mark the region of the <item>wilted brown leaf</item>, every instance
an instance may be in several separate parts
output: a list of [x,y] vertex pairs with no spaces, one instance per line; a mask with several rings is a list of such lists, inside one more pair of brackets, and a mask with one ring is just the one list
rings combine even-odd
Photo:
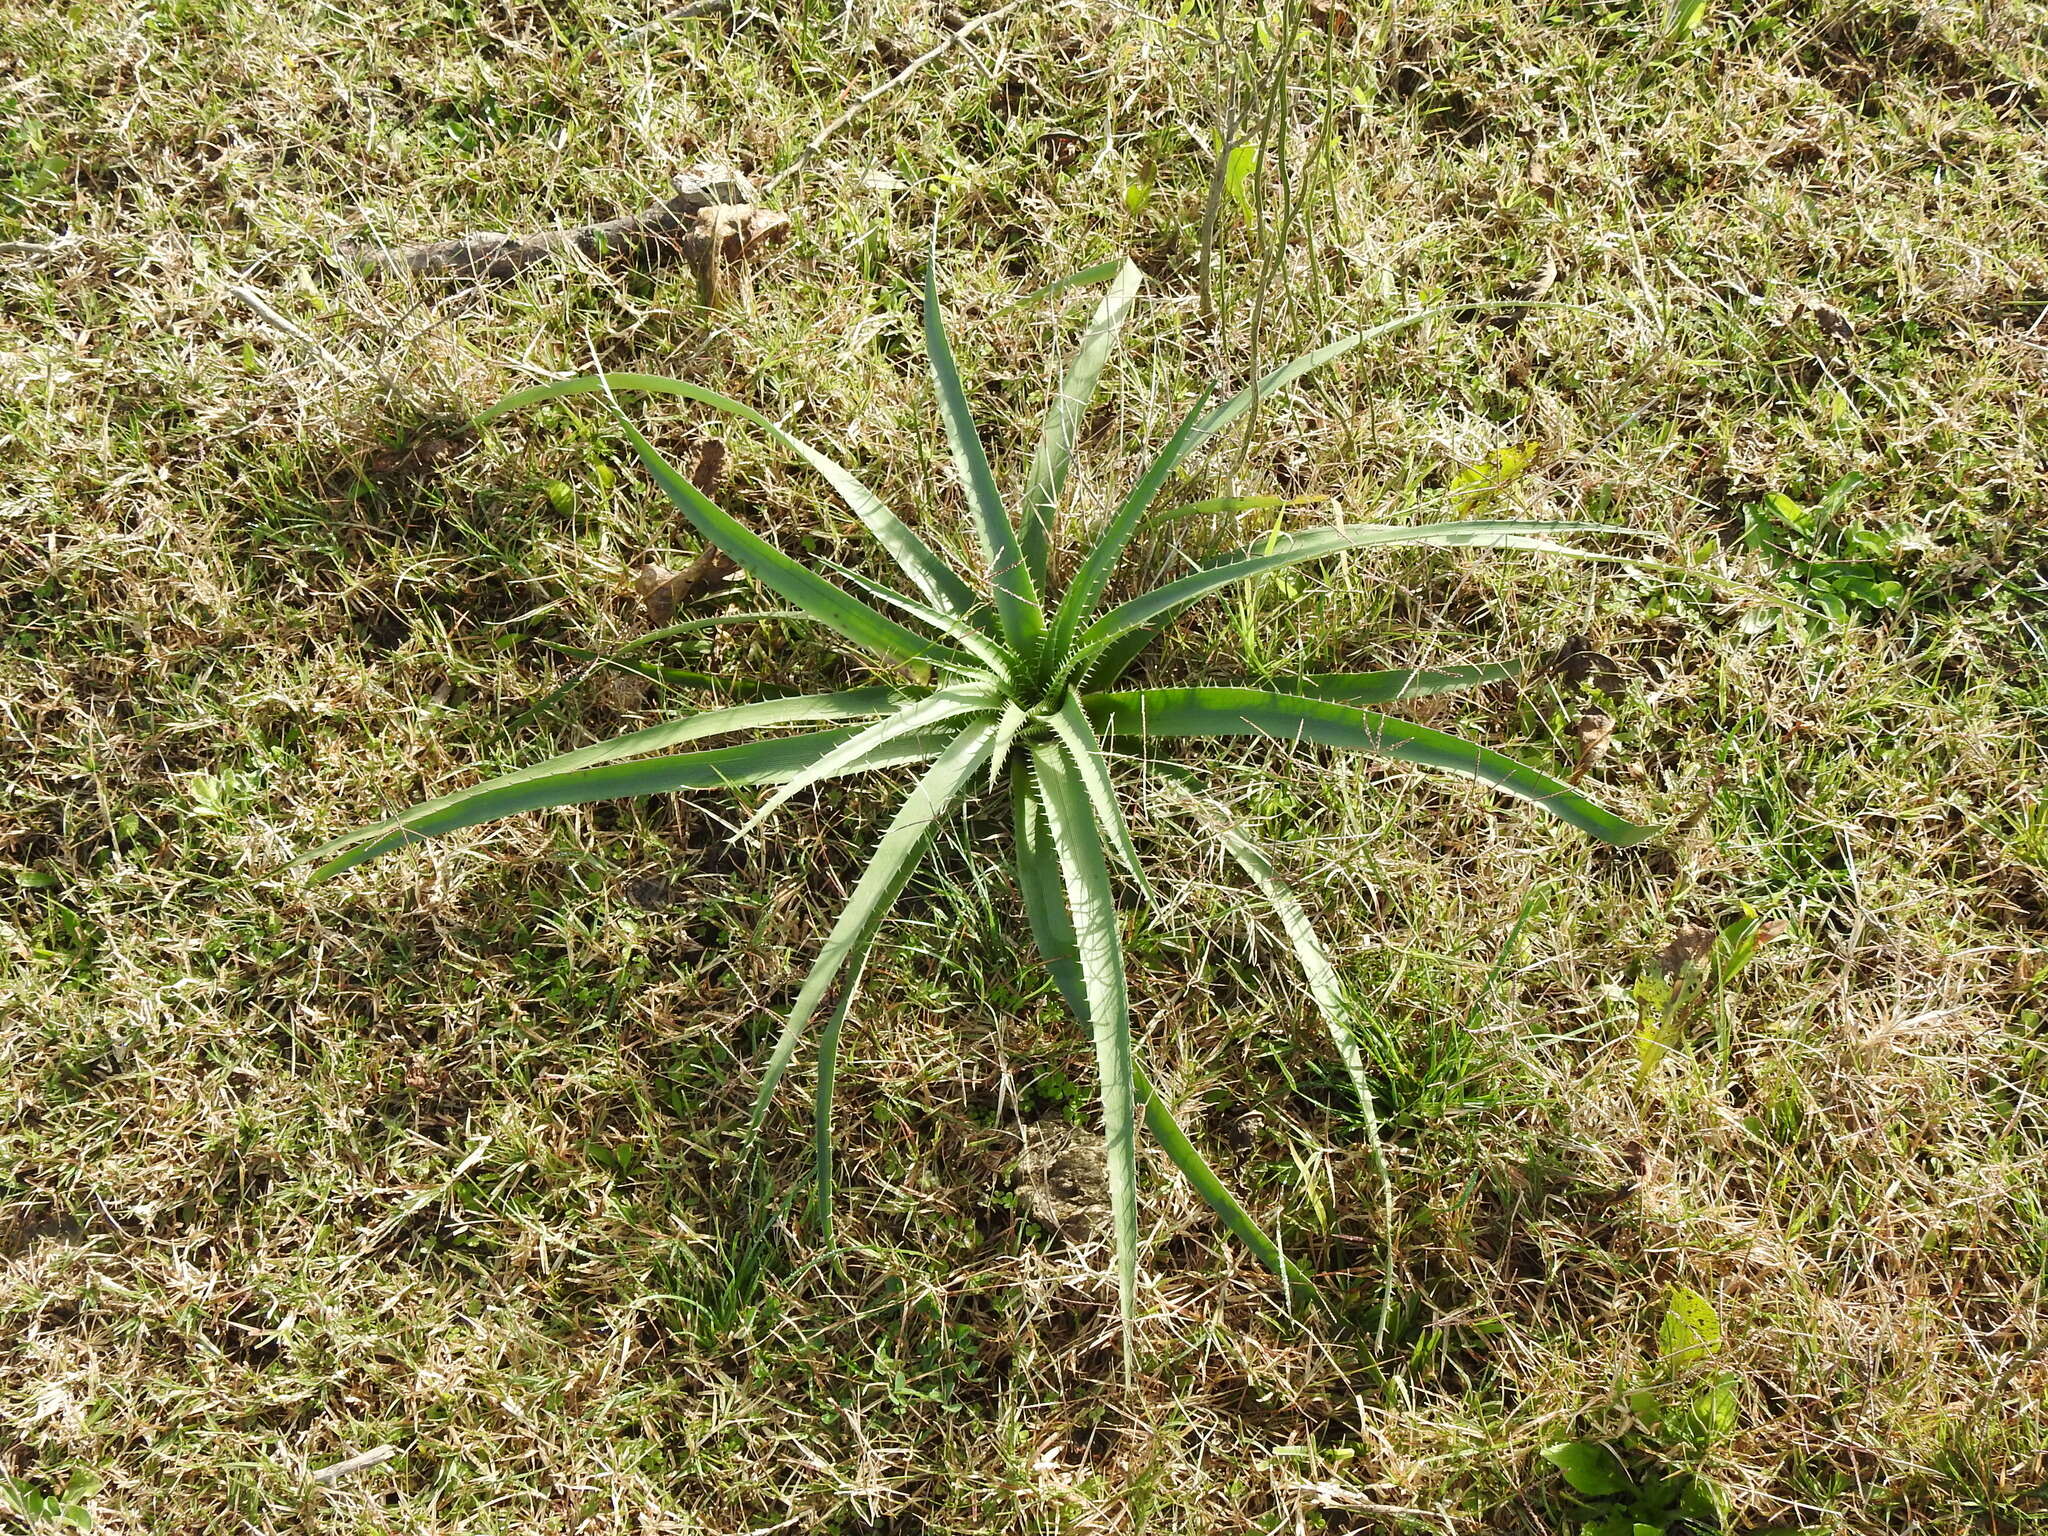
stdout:
[[1712,951],[1718,933],[1714,928],[1702,925],[1684,924],[1679,926],[1658,956],[1659,969],[1667,982],[1675,982],[1687,968],[1703,964]]
[[1587,635],[1576,635],[1567,639],[1551,659],[1549,665],[1550,672],[1569,686],[1585,686],[1612,697],[1622,692],[1622,668],[1615,658],[1596,649]]
[[1587,711],[1573,720],[1572,729],[1579,746],[1578,758],[1570,778],[1575,782],[1587,772],[1589,768],[1609,751],[1615,728],[1615,719],[1601,711]]
[[[697,599],[735,569],[731,560],[714,547],[707,544],[682,572],[670,571],[651,554],[645,557],[634,578],[635,590],[641,596],[650,627],[658,628],[673,622],[677,611]],[[701,443],[689,475],[690,482],[707,497],[714,497],[722,479],[728,451],[718,438],[707,438]]]

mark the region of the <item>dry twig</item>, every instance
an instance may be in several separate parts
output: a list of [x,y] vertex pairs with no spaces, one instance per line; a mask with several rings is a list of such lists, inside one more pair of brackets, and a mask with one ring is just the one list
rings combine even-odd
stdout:
[[415,275],[503,281],[550,257],[570,251],[594,259],[610,255],[680,255],[696,272],[707,303],[723,293],[726,275],[757,250],[786,238],[791,227],[786,216],[756,204],[754,189],[740,173],[722,166],[698,166],[676,179],[677,194],[641,212],[586,226],[520,235],[497,232],[469,232],[448,240],[392,247],[367,244],[344,245],[340,254],[361,266]]

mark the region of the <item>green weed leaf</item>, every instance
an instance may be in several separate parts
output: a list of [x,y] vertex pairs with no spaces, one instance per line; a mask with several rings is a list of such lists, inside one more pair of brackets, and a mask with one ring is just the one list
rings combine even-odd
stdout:
[[1634,824],[1602,808],[1557,779],[1476,744],[1392,717],[1321,701],[1247,688],[1190,688],[1097,693],[1083,700],[1104,737],[1120,735],[1149,739],[1248,736],[1352,750],[1429,765],[1470,777],[1529,801],[1615,846],[1633,846],[1654,835],[1656,828]]
[[1684,1287],[1675,1287],[1672,1292],[1658,1332],[1658,1359],[1669,1366],[1707,1358],[1719,1352],[1722,1342],[1719,1319],[1711,1303],[1697,1292]]
[[1098,306],[1077,349],[1060,393],[1047,413],[1029,467],[1021,502],[1021,547],[1034,585],[1043,588],[1057,505],[1071,469],[1076,438],[1083,417],[1094,396],[1116,334],[1134,301],[1143,278],[1139,267],[1126,261]]
[[1613,1496],[1627,1491],[1632,1485],[1620,1463],[1606,1447],[1595,1442],[1573,1441],[1558,1443],[1542,1449],[1539,1454],[1556,1468],[1575,1491],[1590,1497]]
[[929,364],[948,442],[970,504],[971,522],[990,567],[1003,636],[1013,648],[1024,649],[1039,633],[1044,623],[1037,592],[1016,531],[1003,504],[970,410],[947,335],[938,296],[935,259],[927,265],[923,320]]
[[1711,1444],[1724,1440],[1734,1433],[1740,1420],[1739,1378],[1728,1372],[1717,1376],[1690,1401],[1683,1416],[1685,1423],[1681,1426],[1689,1438],[1704,1444]]
[[[1194,688],[1084,693],[1078,680],[1117,677],[1171,618],[1213,591],[1309,561],[1384,545],[1519,549],[1610,559],[1553,542],[1557,533],[1611,531],[1595,524],[1492,521],[1282,530],[1102,613],[1118,569],[1160,493],[1196,451],[1281,389],[1366,342],[1414,327],[1444,308],[1414,312],[1291,359],[1214,408],[1204,393],[1086,551],[1048,626],[1043,595],[1082,422],[1140,282],[1136,267],[1094,267],[1057,286],[1110,279],[1041,430],[1025,476],[1021,526],[1010,521],[970,411],[938,302],[936,263],[925,273],[923,323],[935,397],[987,573],[975,582],[956,569],[847,470],[744,403],[679,380],[609,373],[522,389],[482,415],[486,423],[522,405],[601,395],[648,473],[693,529],[789,608],[684,620],[628,644],[620,653],[722,624],[810,622],[835,631],[885,674],[908,675],[917,683],[781,698],[786,678],[729,678],[607,657],[541,637],[540,644],[683,686],[716,688],[753,701],[683,716],[429,800],[315,849],[323,877],[406,844],[526,810],[686,790],[778,785],[747,826],[756,826],[798,791],[839,775],[929,763],[892,817],[800,986],[764,1065],[750,1123],[757,1131],[798,1047],[818,1022],[818,1070],[812,1129],[816,1226],[829,1239],[833,1177],[832,1114],[839,1047],[879,929],[947,817],[1010,779],[1018,882],[1033,935],[1057,987],[1095,1046],[1114,1226],[1114,1257],[1128,1364],[1137,1294],[1137,1118],[1221,1221],[1298,1296],[1314,1294],[1308,1277],[1249,1215],[1182,1130],[1136,1058],[1110,855],[1144,881],[1105,737],[1137,757],[1165,739],[1248,736],[1366,751],[1466,775],[1532,801],[1605,841],[1625,846],[1650,836],[1549,775],[1472,743],[1361,708],[1515,677],[1515,664],[1298,675],[1273,688]],[[908,582],[909,591],[828,559],[796,556],[761,538],[673,468],[614,399],[627,392],[684,398],[746,421],[807,463],[836,490]],[[1372,1129],[1392,1233],[1392,1187],[1378,1154],[1375,1108],[1338,970],[1292,890],[1250,838],[1230,827],[1222,841],[1275,911]],[[1530,463],[1526,448],[1497,454],[1453,485],[1454,504],[1481,506]],[[1238,145],[1220,166],[1225,194],[1250,217],[1256,212],[1257,146]],[[1221,494],[1160,515],[1162,520],[1280,508],[1283,497]],[[830,728],[678,753],[673,749],[726,733],[822,724]],[[1555,1449],[1583,1480],[1607,1464],[1569,1446]],[[224,816],[241,800],[207,780],[206,806]],[[623,1179],[632,1165],[602,1147],[591,1155]],[[1700,1413],[1711,1424],[1725,1417],[1709,1390]],[[1860,597],[1882,598],[1881,579],[1871,579]]]
[[1099,832],[1079,773],[1060,749],[1047,742],[1030,750],[1047,832],[1060,869],[1075,944],[1086,1015],[1096,1049],[1121,1314],[1124,1320],[1126,1367],[1131,1366],[1131,1323],[1135,1315],[1138,1235],[1135,1146],[1135,1086],[1121,935]]
[[844,466],[794,436],[761,413],[739,401],[694,384],[659,376],[625,373],[605,373],[542,384],[509,395],[478,416],[480,426],[507,413],[539,403],[585,394],[655,393],[689,399],[751,423],[813,468],[838,493],[883,549],[920,588],[929,601],[957,615],[965,615],[976,606],[976,597],[959,575]]
[[1725,1529],[1730,1511],[1730,1501],[1726,1492],[1711,1479],[1696,1474],[1688,1477],[1677,1505],[1677,1513],[1685,1520],[1717,1530]]
[[1255,218],[1255,209],[1251,193],[1251,180],[1259,162],[1260,154],[1259,145],[1248,143],[1233,146],[1224,158],[1223,185],[1226,192],[1248,222]]
[[1666,36],[1674,40],[1679,40],[1690,36],[1699,29],[1709,13],[1710,7],[1709,0],[1676,0],[1671,9],[1666,29]]

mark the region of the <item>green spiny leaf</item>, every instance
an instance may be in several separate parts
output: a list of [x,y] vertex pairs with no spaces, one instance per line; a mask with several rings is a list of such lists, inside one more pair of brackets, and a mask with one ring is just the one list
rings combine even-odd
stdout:
[[995,735],[992,724],[977,723],[955,735],[904,801],[871,854],[869,862],[807,976],[766,1065],[750,1123],[757,1130],[773,1094],[804,1031],[843,968],[865,956],[877,929],[928,847],[940,822],[955,811],[971,781],[984,765]]
[[1032,748],[1031,756],[1049,838],[1059,863],[1077,949],[1080,976],[1096,1050],[1121,1314],[1124,1326],[1126,1369],[1131,1369],[1136,1300],[1138,1233],[1133,1058],[1121,939],[1105,858],[1089,801],[1072,762],[1049,742]]
[[1021,548],[1034,585],[1043,590],[1057,505],[1070,471],[1079,426],[1095,392],[1117,330],[1130,309],[1142,281],[1142,272],[1127,260],[1096,310],[1073,359],[1059,396],[1048,411],[1030,464],[1021,501]]
[[933,605],[962,617],[976,607],[975,595],[958,574],[845,467],[794,436],[748,405],[702,387],[666,377],[608,372],[534,386],[508,396],[478,416],[479,424],[489,423],[505,413],[538,403],[580,394],[659,393],[694,400],[752,423],[819,473],[843,499],[876,540]]
[[1082,701],[1105,739],[1120,734],[1150,739],[1250,736],[1364,752],[1436,767],[1470,777],[1533,803],[1586,832],[1616,846],[1632,846],[1655,835],[1657,828],[1629,823],[1553,777],[1475,743],[1386,716],[1341,705],[1253,689],[1191,688],[1091,694]]
[[974,528],[990,565],[1001,629],[1010,646],[1022,652],[1033,644],[1043,627],[1043,616],[1031,573],[1000,496],[972,417],[946,332],[937,293],[935,259],[927,267],[924,308],[924,331],[935,390],[951,450],[968,498]]

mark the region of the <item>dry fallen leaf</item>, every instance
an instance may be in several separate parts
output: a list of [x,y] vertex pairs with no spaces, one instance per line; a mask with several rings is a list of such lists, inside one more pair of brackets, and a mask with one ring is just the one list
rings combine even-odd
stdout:
[[660,627],[672,621],[676,606],[676,585],[681,577],[650,554],[645,556],[634,574],[634,586],[643,603],[647,620],[652,627]]
[[1845,342],[1853,340],[1856,334],[1854,323],[1840,310],[1826,303],[1814,302],[1810,311],[1816,323],[1824,334],[1837,341]]
[[698,455],[689,475],[692,484],[707,497],[715,496],[719,484],[723,476],[727,453],[723,440],[716,438],[707,438],[699,446]]
[[1107,1166],[1102,1139],[1084,1134],[1061,1121],[1046,1120],[1028,1128],[1026,1146],[1016,1165],[1016,1183],[1020,1204],[1028,1216],[1074,1243],[1101,1239],[1106,1232],[1110,1215]]
[[1609,751],[1615,728],[1615,720],[1601,711],[1589,711],[1578,716],[1572,723],[1573,734],[1579,745],[1578,759],[1570,778],[1576,783],[1589,768]]
[[[672,623],[679,608],[695,600],[735,569],[732,561],[713,546],[707,545],[681,573],[669,570],[651,554],[645,556],[634,578],[635,588],[642,600],[650,627],[659,628]],[[705,496],[714,497],[723,475],[727,454],[723,441],[710,437],[701,443],[688,479]]]
[[1351,9],[1340,0],[1311,0],[1306,10],[1309,21],[1339,39],[1352,37],[1357,29],[1356,19]]
[[1717,937],[1716,929],[1704,925],[1684,924],[1678,927],[1658,957],[1660,971],[1667,982],[1673,982],[1690,966],[1702,964],[1711,952]]
[[1550,661],[1549,670],[1567,685],[1590,687],[1611,697],[1622,692],[1622,670],[1615,658],[1596,649],[1587,635],[1576,635],[1567,639]]
[[731,292],[730,280],[733,274],[744,270],[745,261],[767,246],[785,241],[791,230],[790,220],[783,214],[749,204],[716,204],[697,210],[694,228],[685,242],[685,250],[696,272],[702,302],[709,307],[722,302]]

